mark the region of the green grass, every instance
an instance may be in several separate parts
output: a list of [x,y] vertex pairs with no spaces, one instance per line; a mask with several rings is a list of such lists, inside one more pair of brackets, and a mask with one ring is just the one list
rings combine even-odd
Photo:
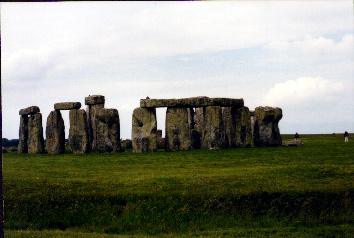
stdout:
[[[5,226],[7,237],[29,237],[33,236],[54,237],[87,237],[89,232],[93,237],[112,237],[112,234],[130,236],[161,236],[172,237],[176,236],[227,237],[237,236],[250,237],[319,237],[350,237],[354,235],[354,142],[344,143],[343,135],[303,135],[301,139],[306,146],[300,147],[270,147],[233,149],[206,151],[198,150],[179,152],[164,152],[137,154],[130,152],[106,154],[94,153],[79,155],[67,153],[63,155],[38,155],[11,153],[4,154],[3,161],[5,212]],[[283,141],[292,140],[293,135],[283,135]]]

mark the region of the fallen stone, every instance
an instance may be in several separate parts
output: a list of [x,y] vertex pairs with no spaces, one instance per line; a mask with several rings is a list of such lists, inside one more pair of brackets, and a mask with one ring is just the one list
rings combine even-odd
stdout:
[[105,104],[105,97],[101,95],[91,95],[93,96],[85,97],[85,105],[92,105],[101,104]]
[[18,153],[28,153],[28,115],[26,114],[22,115],[21,114],[20,121],[19,136]]
[[190,132],[189,114],[187,108],[180,108],[168,107],[166,113],[166,122],[165,151],[178,151],[187,150],[191,149],[191,144],[192,144]]
[[132,149],[132,140],[127,139],[122,141],[121,145],[124,150],[128,149]]
[[79,102],[64,102],[60,103],[55,103],[54,105],[54,109],[57,110],[65,110],[80,109],[81,107],[81,103]]
[[24,109],[22,109],[19,111],[19,115],[27,115],[34,114],[40,112],[40,110],[38,106],[32,106]]
[[132,140],[133,152],[139,153],[144,152],[157,152],[157,141],[156,134],[157,128],[156,113],[156,109],[141,108],[137,108],[133,110],[132,121]]
[[71,150],[74,154],[87,153],[90,151],[89,139],[88,130],[87,118],[85,110],[81,109],[72,109],[74,110],[70,110],[69,115],[70,120],[69,139],[69,143]]
[[37,153],[44,153],[45,149],[44,148],[44,140],[43,133],[42,118],[42,114],[40,113],[30,114],[28,121],[28,153],[36,154]]
[[7,153],[7,152],[6,148],[2,147],[2,153]]
[[296,140],[295,140],[282,143],[283,146],[302,146],[304,145],[300,139]]
[[278,124],[282,116],[282,109],[278,108],[270,107],[257,107],[255,110],[253,136],[254,145],[258,147],[261,146],[278,146],[282,145],[282,140],[279,129]]
[[10,147],[9,150],[10,152],[14,152],[18,151],[18,148],[13,146],[14,147]]
[[47,152],[50,154],[63,154],[65,151],[65,127],[61,112],[58,110],[53,110],[49,115],[47,119],[46,130],[46,144]]
[[120,139],[120,124],[118,110],[116,109],[108,109],[105,108],[101,109],[97,118],[99,122],[98,127],[98,133],[97,144],[99,152],[121,152],[122,150]]
[[222,110],[220,106],[212,106],[208,107],[205,107],[205,109],[203,113],[204,117],[204,131],[202,135],[201,148],[202,149],[210,150],[215,149],[221,149],[226,147],[225,134],[223,126],[223,123]]
[[218,98],[198,97],[191,97],[193,98],[173,99],[141,99],[140,102],[140,107],[142,108],[146,108],[169,107],[180,107],[178,108],[187,107],[187,108],[196,107],[217,106],[230,107],[234,106],[236,107],[240,107],[244,105],[244,103],[243,99]]

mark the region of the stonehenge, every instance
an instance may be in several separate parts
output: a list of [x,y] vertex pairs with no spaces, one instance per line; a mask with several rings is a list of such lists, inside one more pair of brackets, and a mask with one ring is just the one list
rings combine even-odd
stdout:
[[[105,97],[101,95],[90,95],[84,99],[87,110],[81,109],[81,102],[63,102],[54,104],[54,110],[47,116],[46,131],[46,148],[44,144],[42,118],[39,107],[33,106],[19,110],[20,120],[18,153],[44,153],[46,149],[49,154],[65,154],[65,124],[60,110],[69,110],[70,125],[68,138],[71,151],[75,154],[88,153],[92,151],[105,152],[121,152],[130,147],[134,153],[155,152],[159,149],[164,149],[168,151],[181,151],[195,149],[213,150],[214,149],[255,147],[268,146],[281,146],[282,142],[278,124],[282,117],[282,110],[277,107],[258,107],[252,112],[244,104],[244,99],[196,97],[177,99],[140,99],[140,107],[134,109],[132,116],[132,138],[123,143],[120,138],[120,120],[118,110],[104,107],[105,103]],[[157,130],[156,108],[166,107],[165,137],[162,136],[162,130]]]

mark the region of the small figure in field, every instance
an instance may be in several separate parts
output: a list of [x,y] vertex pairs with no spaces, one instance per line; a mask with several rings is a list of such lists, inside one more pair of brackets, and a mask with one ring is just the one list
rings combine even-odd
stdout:
[[295,140],[297,140],[299,138],[299,134],[296,132],[295,136]]
[[349,133],[346,131],[345,130],[344,136],[345,142],[348,142]]

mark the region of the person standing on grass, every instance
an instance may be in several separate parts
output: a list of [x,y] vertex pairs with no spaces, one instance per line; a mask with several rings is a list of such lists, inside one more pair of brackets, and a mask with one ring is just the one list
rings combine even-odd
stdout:
[[295,136],[295,140],[297,140],[299,137],[298,133],[296,132]]
[[344,136],[345,142],[348,142],[348,138],[349,134],[347,131],[345,131]]

